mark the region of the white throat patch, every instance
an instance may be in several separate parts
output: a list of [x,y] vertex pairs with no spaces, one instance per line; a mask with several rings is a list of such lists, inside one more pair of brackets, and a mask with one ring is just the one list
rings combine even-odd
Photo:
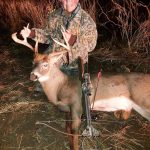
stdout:
[[39,78],[38,81],[40,82],[44,82],[48,80],[50,78],[47,76],[43,76]]

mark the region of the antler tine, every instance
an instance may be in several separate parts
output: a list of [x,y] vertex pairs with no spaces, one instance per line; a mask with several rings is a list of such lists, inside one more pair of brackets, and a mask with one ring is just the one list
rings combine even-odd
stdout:
[[70,49],[71,48],[66,45],[56,40],[57,39],[52,38],[54,42],[60,45],[65,48],[65,49],[70,50]]
[[35,53],[38,53],[38,39],[36,40],[35,49]]
[[65,29],[61,24],[61,31],[64,39],[67,47],[68,47],[69,50],[70,48],[70,46],[67,40],[65,34],[64,36]]
[[66,49],[70,51],[71,49],[69,44],[67,40],[65,35],[64,34],[65,30],[63,26],[61,24],[61,31],[66,44],[66,45],[60,42],[55,39],[52,38],[54,42],[60,45]]
[[67,50],[63,50],[63,51],[56,52],[54,53],[50,53],[49,56],[48,54],[49,58],[57,56],[61,55],[59,56],[61,56],[68,52]]
[[17,33],[13,33],[12,36],[12,38],[15,42],[26,46],[34,51],[34,48],[27,42],[27,38],[24,37],[24,40],[21,40],[17,38]]

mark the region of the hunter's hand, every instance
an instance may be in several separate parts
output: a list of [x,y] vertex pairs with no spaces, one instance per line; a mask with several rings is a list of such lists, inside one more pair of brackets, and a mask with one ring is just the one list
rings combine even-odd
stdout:
[[21,30],[20,34],[21,34],[23,38],[25,38],[29,37],[29,36],[31,32],[31,30],[29,28],[29,23],[26,28],[25,26],[24,29]]

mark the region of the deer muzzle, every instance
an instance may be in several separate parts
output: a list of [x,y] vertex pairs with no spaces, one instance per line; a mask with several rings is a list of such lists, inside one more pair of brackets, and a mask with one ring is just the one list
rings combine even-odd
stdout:
[[38,76],[33,72],[31,72],[30,76],[30,80],[33,81],[34,81],[38,80]]

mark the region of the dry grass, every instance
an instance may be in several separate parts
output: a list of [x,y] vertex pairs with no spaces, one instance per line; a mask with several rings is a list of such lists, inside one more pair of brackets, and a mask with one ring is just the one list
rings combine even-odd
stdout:
[[126,45],[128,46],[128,50],[131,52],[136,49],[137,50],[142,49],[146,49],[148,52],[148,50],[150,46],[150,36],[149,32],[150,11],[148,7],[149,6],[147,6],[141,2],[139,2],[136,0],[128,0],[122,1],[110,0],[107,7],[106,5],[104,8],[100,5],[100,11],[101,9],[100,17],[103,18],[101,22],[100,20],[100,26],[105,26],[103,27],[108,28],[107,24],[108,25],[113,29],[108,32],[112,32],[112,40],[115,41],[122,39],[124,46]]
[[29,99],[23,99],[22,97],[22,102],[18,102],[14,103],[6,104],[0,106],[0,114],[7,113],[8,113],[12,112],[10,113],[19,112],[17,111],[25,113],[34,111],[39,109],[38,107],[42,105],[46,105],[46,102],[32,101],[31,103]]
[[[36,27],[43,28],[46,24],[47,18],[49,13],[59,6],[60,6],[60,3],[58,1],[54,0],[50,1],[51,0],[47,0],[43,1],[41,0],[37,2],[36,0],[1,0],[0,3],[0,10],[1,18],[2,18],[0,22],[6,29],[10,29],[11,32],[14,32],[21,29],[21,28],[29,23],[31,24],[31,27]],[[89,1],[81,1],[81,4],[85,10],[89,12],[89,14],[94,18],[92,19],[96,20],[96,1],[91,1],[87,0]]]
[[139,27],[133,35],[131,42],[131,44],[134,48],[142,50],[145,50],[147,55],[148,53],[149,55],[150,40],[150,13],[149,16],[149,20],[147,20],[142,23],[141,23]]
[[7,28],[12,30],[10,31],[16,31],[21,28],[22,28],[22,26],[27,24],[28,22],[33,26],[38,27],[42,27],[45,25],[48,13],[52,10],[54,9],[54,4],[53,6],[54,1],[43,1],[45,2],[39,1],[37,2],[33,0],[18,0],[20,1],[12,0],[5,0],[0,1],[0,6],[3,19],[1,20],[3,21],[2,24]]

